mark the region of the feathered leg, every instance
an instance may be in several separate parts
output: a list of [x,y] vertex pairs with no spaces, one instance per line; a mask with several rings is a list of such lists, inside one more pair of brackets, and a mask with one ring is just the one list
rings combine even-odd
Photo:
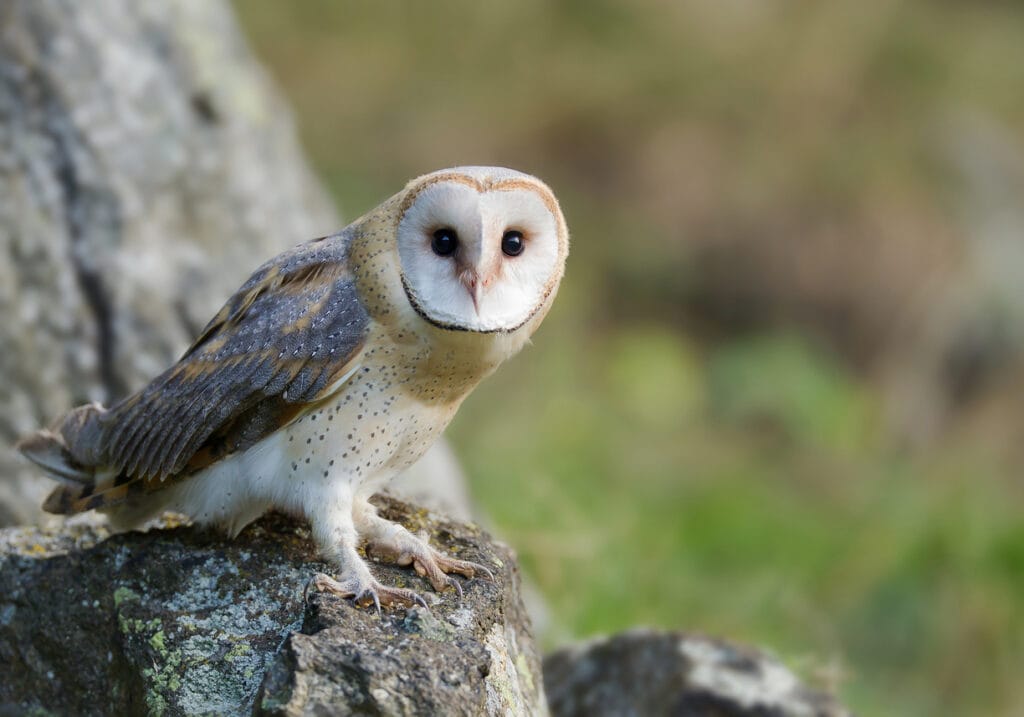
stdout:
[[372,576],[367,565],[357,552],[358,538],[353,519],[352,499],[350,494],[332,496],[333,500],[325,505],[330,506],[313,514],[312,527],[315,541],[323,558],[338,569],[338,580],[321,572],[314,576],[312,584],[317,590],[330,592],[346,598],[352,598],[356,604],[362,606],[373,604],[379,612],[382,605],[404,604],[408,605],[419,604],[426,608],[426,604],[421,596],[411,590],[383,585]]

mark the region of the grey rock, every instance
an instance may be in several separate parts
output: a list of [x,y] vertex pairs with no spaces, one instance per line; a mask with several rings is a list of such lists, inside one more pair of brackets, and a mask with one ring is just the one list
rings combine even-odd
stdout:
[[[12,443],[77,404],[115,399],[143,385],[172,362],[255,267],[286,248],[337,229],[342,224],[302,156],[288,108],[246,46],[227,1],[217,0],[6,0],[0,4],[0,317],[0,526],[35,523],[44,518],[38,507],[52,486],[16,456]],[[465,507],[457,471],[445,474],[446,458],[441,452],[416,472],[431,486],[452,484],[449,493]]]
[[33,521],[48,484],[35,480],[9,448],[13,441],[77,403],[115,398],[139,386],[169,364],[255,266],[289,246],[338,228],[337,216],[303,160],[288,110],[251,56],[226,2],[202,0],[11,0],[0,5],[0,316],[0,477],[0,524]]
[[497,581],[475,579],[463,582],[465,594],[461,602],[453,591],[437,594],[409,569],[374,564],[373,571],[381,581],[419,590],[431,608],[385,610],[381,615],[335,596],[306,591],[311,575],[328,567],[317,562],[305,526],[278,514],[267,515],[232,541],[186,525],[110,536],[100,524],[76,520],[58,532],[13,527],[0,531],[0,701],[16,713],[101,714],[368,714],[543,714],[541,668],[518,592],[519,576],[512,552],[470,525],[455,523],[397,501],[379,498],[381,513],[415,530],[426,529],[440,548],[492,567]]
[[851,714],[824,693],[805,688],[791,672],[775,659],[758,651],[703,637],[674,632],[637,629],[622,634],[563,649],[544,659],[544,676],[551,713],[554,717],[654,717],[660,715],[683,717],[844,717]]

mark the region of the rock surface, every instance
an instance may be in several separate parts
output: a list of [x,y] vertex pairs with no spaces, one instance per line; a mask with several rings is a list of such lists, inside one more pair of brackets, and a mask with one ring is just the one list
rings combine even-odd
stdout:
[[68,525],[61,533],[24,528],[0,530],[0,713],[32,714],[358,714],[535,714],[544,712],[541,669],[520,599],[518,570],[511,551],[470,525],[453,523],[395,500],[380,498],[381,513],[415,530],[427,529],[435,546],[492,567],[497,581],[465,580],[462,601],[451,591],[438,594],[408,569],[379,565],[372,567],[379,580],[418,589],[431,607],[387,610],[381,615],[331,595],[304,592],[313,573],[328,568],[316,562],[306,527],[278,514],[264,517],[232,541],[187,525],[111,536],[94,522]]
[[[226,0],[6,0],[0,4],[0,317],[0,526],[35,523],[43,517],[38,507],[53,485],[15,456],[13,442],[77,404],[120,398],[165,369],[256,267],[285,248],[338,229],[342,223],[303,159],[288,109],[248,49]],[[449,473],[444,454],[433,454],[418,472],[432,476],[427,485],[456,481],[450,495],[459,496],[458,473]]]
[[678,717],[846,717],[851,714],[825,694],[804,688],[791,672],[774,659],[762,653],[700,636],[636,629],[616,636],[561,650],[547,657],[544,662],[544,677],[552,717],[642,717],[658,715],[672,715]]
[[18,438],[76,404],[119,397],[158,373],[179,353],[253,268],[288,246],[338,228],[338,218],[302,158],[289,113],[247,49],[226,2],[200,0],[98,0],[86,4],[65,0],[11,0],[0,5],[0,315],[0,477],[16,480],[0,482],[0,524],[33,522],[47,484],[33,480],[9,447]]

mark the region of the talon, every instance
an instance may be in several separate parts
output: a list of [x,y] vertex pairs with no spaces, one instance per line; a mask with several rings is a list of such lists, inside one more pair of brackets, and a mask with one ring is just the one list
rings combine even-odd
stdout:
[[310,586],[314,587],[319,592],[328,592],[340,595],[344,594],[347,598],[351,593],[346,593],[346,587],[329,576],[322,573],[316,573],[313,577],[307,584],[304,590],[304,600],[307,597]]
[[485,566],[476,562],[466,561],[448,557],[438,553],[437,560],[440,569],[447,573],[456,573],[462,575],[467,578],[472,579],[479,575],[484,576],[491,581],[495,581],[493,573]]
[[382,607],[390,606],[397,603],[417,604],[428,607],[422,597],[410,590],[402,588],[384,586],[371,577],[353,576],[340,582],[322,573],[317,573],[309,583],[321,591],[328,592],[350,600],[358,607],[374,606],[379,615],[382,611]]
[[396,534],[392,531],[386,539],[371,540],[367,547],[367,553],[389,557],[391,562],[404,566],[411,565],[418,576],[426,578],[436,592],[442,592],[449,586],[453,587],[461,600],[464,596],[464,591],[460,581],[450,577],[452,573],[471,579],[479,576],[495,582],[494,573],[484,565],[451,557],[429,545],[429,535],[424,529],[415,534],[403,531]]
[[379,616],[381,613],[381,604],[380,599],[376,591],[372,587],[367,587],[357,596],[353,600],[354,604],[361,607],[373,604]]

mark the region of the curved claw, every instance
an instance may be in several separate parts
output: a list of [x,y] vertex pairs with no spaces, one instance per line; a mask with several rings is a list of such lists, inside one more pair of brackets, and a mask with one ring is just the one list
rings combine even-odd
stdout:
[[481,573],[481,577],[484,577],[491,582],[496,582],[495,576],[491,570],[485,566],[481,564],[473,562],[472,565],[474,570]]
[[375,607],[378,615],[381,615],[381,602],[376,590],[371,587],[367,587],[362,590],[362,592],[353,598],[353,602],[357,605],[363,604],[365,600],[370,599]]
[[460,582],[455,578],[447,575],[447,584],[455,589],[457,593],[459,601],[461,602],[464,596],[463,589]]
[[495,581],[494,575],[490,569],[479,563],[451,558],[435,550],[435,559],[439,568],[446,573],[456,573],[462,575],[467,578],[471,579],[479,575],[486,578],[492,582]]

